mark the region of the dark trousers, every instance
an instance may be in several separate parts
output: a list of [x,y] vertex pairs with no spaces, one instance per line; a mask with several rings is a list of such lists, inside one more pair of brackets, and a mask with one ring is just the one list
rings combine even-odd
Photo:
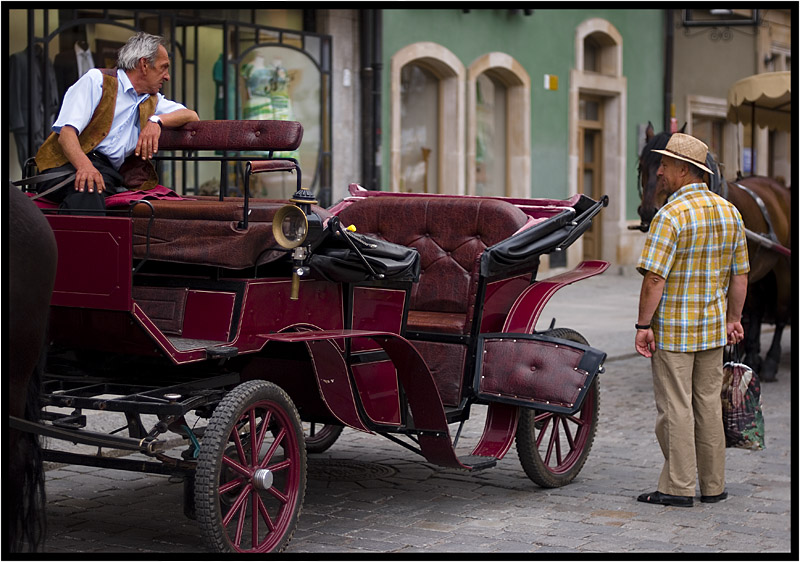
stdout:
[[[77,191],[73,181],[48,194],[45,198],[53,203],[57,203],[64,214],[105,214],[105,197],[127,190],[123,184],[123,179],[121,175],[104,155],[96,152],[91,152],[87,155],[94,166],[101,173],[105,186],[105,191],[101,193],[84,191]],[[37,192],[41,193],[61,182],[63,178],[43,182],[37,185]],[[48,172],[76,172],[75,168],[70,162],[60,166],[46,171]]]

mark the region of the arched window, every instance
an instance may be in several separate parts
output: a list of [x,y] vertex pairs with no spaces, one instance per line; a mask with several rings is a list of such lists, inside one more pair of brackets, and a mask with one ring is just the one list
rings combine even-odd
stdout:
[[467,81],[468,101],[467,144],[467,194],[524,197],[530,196],[530,83],[528,75],[519,63],[507,54],[494,52],[480,57],[469,68]]
[[464,67],[454,54],[440,45],[429,42],[411,44],[396,53],[391,60],[391,105],[390,178],[392,191],[464,194]]

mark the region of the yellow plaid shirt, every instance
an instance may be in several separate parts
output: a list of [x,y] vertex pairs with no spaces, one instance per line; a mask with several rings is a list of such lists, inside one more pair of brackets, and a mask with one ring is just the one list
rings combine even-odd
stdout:
[[731,275],[743,274],[750,271],[744,227],[739,211],[729,202],[709,190],[704,182],[684,186],[673,194],[655,216],[650,226],[649,233],[637,267],[642,274],[646,269],[666,279],[662,297],[652,320],[656,345],[661,349],[680,352],[695,352],[723,346],[726,342],[726,329],[727,292]]

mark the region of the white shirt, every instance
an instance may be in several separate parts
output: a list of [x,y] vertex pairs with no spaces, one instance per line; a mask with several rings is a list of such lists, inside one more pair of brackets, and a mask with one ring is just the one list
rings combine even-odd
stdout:
[[[107,156],[115,168],[119,169],[126,158],[134,152],[140,132],[138,106],[150,97],[150,94],[137,94],[125,71],[117,69],[117,77],[119,81],[114,116],[108,135],[93,149]],[[69,125],[74,127],[80,135],[89,123],[102,95],[103,74],[97,69],[91,69],[67,90],[59,115],[52,127],[53,132],[60,133],[62,126]],[[160,115],[186,108],[181,104],[167,99],[159,92],[155,114]]]

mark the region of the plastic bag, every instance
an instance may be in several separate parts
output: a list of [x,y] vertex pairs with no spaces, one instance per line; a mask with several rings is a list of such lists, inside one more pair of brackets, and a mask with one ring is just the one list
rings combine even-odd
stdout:
[[723,365],[723,378],[721,394],[723,422],[726,440],[726,447],[760,450],[765,448],[764,418],[763,420],[760,382],[756,373],[748,366],[740,362],[730,361]]

